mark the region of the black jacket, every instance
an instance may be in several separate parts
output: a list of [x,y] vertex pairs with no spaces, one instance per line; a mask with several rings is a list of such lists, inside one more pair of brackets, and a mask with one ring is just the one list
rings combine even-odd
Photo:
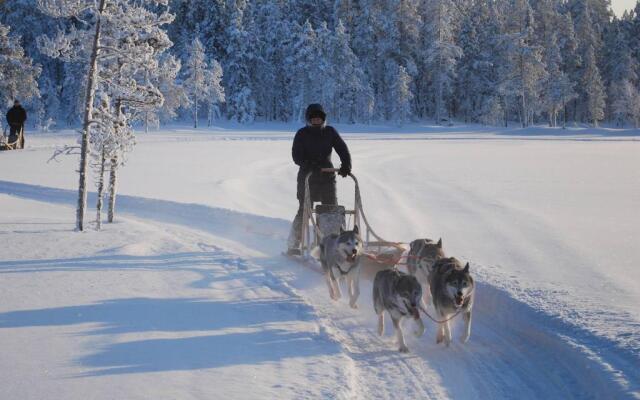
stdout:
[[349,151],[346,144],[335,129],[330,126],[317,127],[313,126],[306,126],[298,130],[294,138],[292,149],[292,155],[294,163],[300,166],[297,179],[298,183],[298,198],[304,191],[304,179],[309,171],[317,171],[310,177],[310,185],[328,184],[335,182],[335,174],[323,173],[319,172],[319,168],[334,168],[330,158],[334,148],[341,160],[342,165],[351,168],[351,159]]
[[21,106],[14,106],[6,113],[6,118],[9,125],[23,125],[27,118],[25,109]]

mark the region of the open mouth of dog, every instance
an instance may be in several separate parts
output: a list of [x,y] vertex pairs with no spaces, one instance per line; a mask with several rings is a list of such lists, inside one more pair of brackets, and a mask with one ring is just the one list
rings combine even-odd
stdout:
[[456,295],[454,298],[454,302],[457,307],[461,307],[462,306],[464,301],[464,297],[462,296]]
[[357,256],[357,252],[345,252],[347,262],[355,262]]

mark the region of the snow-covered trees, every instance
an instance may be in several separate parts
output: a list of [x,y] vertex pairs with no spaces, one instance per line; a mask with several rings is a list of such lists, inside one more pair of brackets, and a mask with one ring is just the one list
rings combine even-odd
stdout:
[[[551,42],[546,50],[545,56],[548,75],[544,87],[544,103],[547,109],[547,114],[550,126],[554,127],[558,125],[557,120],[558,115],[565,107],[568,102],[577,96],[575,91],[573,82],[570,81],[568,74],[561,69],[562,63],[562,58],[555,33],[551,33]],[[562,126],[565,127],[566,122],[565,113],[563,113],[562,120]]]
[[454,41],[454,17],[453,13],[458,11],[450,0],[427,0],[428,27],[426,37],[427,47],[424,54],[425,60],[425,66],[429,72],[431,85],[430,90],[434,95],[433,114],[436,124],[449,119],[449,108],[446,100],[451,98],[451,94],[453,90],[456,70],[456,63],[462,55],[462,50]]
[[189,50],[189,57],[186,64],[185,73],[184,86],[188,94],[191,104],[194,124],[194,128],[198,128],[198,109],[200,104],[201,98],[206,91],[206,76],[207,64],[205,60],[204,48],[198,37],[193,42],[192,46]]
[[[105,175],[110,169],[109,190],[109,221],[112,222],[114,213],[116,189],[116,168],[123,163],[127,153],[129,153],[135,144],[135,136],[126,116],[121,110],[114,109],[114,104],[106,93],[102,93],[99,102],[93,110],[93,119],[96,123],[92,125],[89,140],[92,151],[93,166],[97,177],[96,182],[97,189],[96,224],[97,229],[101,228],[103,201],[105,193]],[[115,107],[121,107],[121,103],[116,103]]]
[[[87,67],[87,78],[85,86],[83,126],[80,141],[79,191],[76,217],[76,228],[83,231],[87,196],[87,172],[90,150],[90,136],[93,129],[108,120],[103,114],[111,110],[116,113],[113,120],[121,124],[121,117],[127,113],[128,120],[151,107],[160,107],[164,99],[157,88],[152,85],[148,75],[157,73],[158,63],[156,58],[172,44],[160,27],[172,21],[172,16],[165,12],[157,14],[145,8],[144,5],[157,6],[167,5],[163,0],[143,2],[136,2],[125,0],[102,0],[98,2],[79,0],[38,0],[39,9],[55,18],[72,18],[83,22],[78,29],[73,25],[66,31],[59,30],[53,37],[43,36],[39,38],[39,46],[42,52],[53,58],[84,63]],[[110,157],[110,184],[109,221],[113,220],[116,191],[116,172],[123,159],[123,153]],[[100,108],[102,117],[98,120],[94,119],[96,92],[101,92],[101,101],[108,99],[113,102],[112,106]],[[102,133],[116,131],[110,127],[101,127]],[[126,150],[129,146],[114,146]],[[98,143],[107,143],[103,139]]]
[[606,98],[605,89],[596,63],[595,52],[591,45],[587,51],[584,63],[584,72],[581,83],[586,97],[586,106],[584,111],[587,120],[595,126],[604,118],[605,96]]
[[207,74],[206,92],[208,96],[207,102],[209,110],[208,113],[208,126],[211,126],[213,120],[220,117],[219,103],[220,104],[225,102],[225,91],[222,85],[223,72],[222,67],[217,60],[213,60]]
[[335,29],[335,39],[332,43],[331,63],[333,74],[333,94],[332,109],[337,120],[353,123],[358,120],[367,121],[373,109],[373,94],[359,60],[352,50],[349,44],[351,39],[340,19]]
[[406,69],[400,65],[394,65],[393,62],[389,62],[387,68],[389,72],[388,79],[390,83],[391,91],[390,90],[391,95],[390,110],[394,121],[401,125],[408,121],[411,115],[411,110],[410,103],[413,98],[413,95],[410,90],[411,82],[411,78]]
[[[146,76],[166,99],[160,114],[148,108],[135,114],[131,123],[144,120],[147,125],[196,112],[246,122],[261,120],[299,120],[308,102],[323,102],[333,120],[364,123],[372,119],[391,120],[407,118],[395,114],[399,100],[395,98],[399,65],[408,74],[408,114],[418,119],[433,118],[440,122],[449,118],[484,123],[518,121],[525,125],[546,121],[559,125],[558,116],[575,123],[593,122],[593,115],[602,104],[605,121],[630,124],[632,110],[623,111],[624,104],[631,108],[633,93],[640,90],[637,66],[640,62],[640,7],[619,18],[612,18],[608,0],[494,0],[489,2],[477,0],[193,0],[167,0],[177,20],[166,27],[175,45],[164,58],[160,76]],[[90,76],[81,61],[91,54],[87,45],[81,53],[70,51],[95,33],[97,5],[79,0],[38,0],[39,4],[54,5],[56,19],[28,11],[34,0],[16,0],[0,3],[0,21],[22,36],[28,55],[44,68],[39,80],[43,96],[34,105],[43,121],[52,117],[57,125],[77,123],[86,91]],[[193,91],[195,75],[189,73],[196,39],[199,43],[198,56],[203,67],[203,78],[219,64],[224,72],[217,93],[209,93],[210,83],[199,82],[200,91]],[[42,51],[70,62],[43,62],[44,56],[35,51],[35,38],[45,30],[65,32],[59,43],[55,38]],[[66,1],[75,4],[78,17],[71,17],[58,6]],[[587,87],[598,89],[598,76],[605,96],[589,94]],[[119,4],[125,0],[105,0],[107,4]],[[588,65],[587,60],[591,47],[594,57]],[[189,100],[185,100],[185,91],[190,84]]]
[[252,23],[251,14],[246,0],[234,0],[229,2],[229,24],[226,31],[226,51],[227,57],[224,70],[234,72],[225,74],[226,87],[227,112],[229,117],[243,123],[253,122],[256,117],[256,105],[252,88],[252,76],[255,59],[254,41],[250,38],[248,28]]
[[295,119],[299,121],[304,121],[304,111],[307,105],[311,103],[319,103],[323,85],[325,84],[320,77],[319,57],[320,47],[318,44],[317,36],[309,20],[299,29],[299,33],[292,46],[292,55],[290,61],[290,78],[292,83],[293,105],[293,114]]
[[542,58],[542,47],[535,44],[533,11],[528,0],[516,0],[513,5],[512,13],[518,16],[513,24],[512,30],[503,35],[503,40],[506,65],[505,72],[502,83],[502,90],[506,97],[512,99],[511,104],[518,104],[518,113],[522,127],[528,126],[532,121],[536,111],[540,109],[540,97],[543,83],[547,75]]
[[11,36],[9,27],[5,26],[0,23],[0,106],[5,107],[12,99],[27,100],[39,97],[40,93],[38,89],[37,79],[41,71],[41,67],[32,65],[31,59],[25,55],[22,47],[19,42],[19,38]]

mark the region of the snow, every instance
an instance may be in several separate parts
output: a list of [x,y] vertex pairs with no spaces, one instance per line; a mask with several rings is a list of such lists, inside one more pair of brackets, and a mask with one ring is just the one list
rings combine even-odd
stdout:
[[[28,135],[26,150],[0,153],[0,237],[5,247],[0,265],[0,363],[3,398],[131,398],[514,398],[640,398],[640,273],[633,262],[640,257],[640,220],[636,208],[640,201],[640,131],[530,128],[510,130],[470,126],[430,127],[338,126],[352,152],[366,212],[374,228],[386,238],[407,242],[420,237],[443,238],[446,253],[470,262],[478,285],[471,339],[465,346],[456,340],[449,349],[435,344],[435,325],[427,320],[425,337],[415,339],[407,322],[408,355],[398,354],[389,323],[384,338],[377,337],[370,295],[372,270],[365,270],[358,311],[330,300],[320,274],[280,256],[296,206],[294,166],[289,158],[294,125],[256,124],[248,128],[228,125],[204,131],[178,127],[137,137],[138,145],[122,171],[115,223],[81,233],[73,231],[77,181],[75,156],[47,163],[55,146],[75,142],[69,133]],[[340,201],[352,206],[353,183],[339,179]],[[453,332],[457,340],[462,327],[455,325]]]

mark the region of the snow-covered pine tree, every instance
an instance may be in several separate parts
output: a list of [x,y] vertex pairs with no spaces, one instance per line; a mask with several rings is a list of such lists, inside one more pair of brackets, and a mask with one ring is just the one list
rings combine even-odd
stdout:
[[502,36],[506,58],[506,72],[502,82],[502,89],[506,96],[518,104],[517,111],[522,127],[528,126],[533,121],[533,116],[541,112],[542,102],[541,103],[542,84],[547,75],[542,58],[542,48],[535,44],[533,12],[528,0],[517,0],[512,3],[512,8],[509,13],[518,17],[508,25],[507,30]]
[[451,0],[428,0],[426,11],[428,18],[425,22],[426,38],[428,45],[424,54],[424,65],[429,71],[431,85],[428,90],[434,95],[434,105],[433,116],[437,125],[449,119],[449,99],[453,90],[457,61],[462,55],[462,49],[455,43],[453,30],[456,8]]
[[373,94],[359,60],[352,50],[350,46],[351,39],[345,28],[340,19],[335,29],[335,39],[333,43],[333,51],[331,60],[335,77],[335,89],[333,103],[333,107],[337,121],[347,121],[354,124],[357,120],[367,121],[370,117],[373,107]]
[[189,56],[186,63],[184,85],[189,97],[194,121],[194,128],[198,128],[198,110],[201,102],[208,100],[200,98],[206,93],[208,81],[208,67],[203,45],[198,38],[195,38],[189,51]]
[[640,111],[635,109],[637,105],[638,91],[635,85],[638,81],[638,63],[633,56],[630,46],[630,42],[620,20],[615,19],[609,27],[605,35],[604,57],[605,65],[603,72],[608,90],[608,114],[617,126],[624,126],[627,121],[637,124],[635,115]]
[[[561,67],[561,71],[565,72],[569,81],[575,84],[580,81],[581,69],[583,61],[578,50],[578,40],[575,32],[573,19],[571,12],[567,12],[561,16],[559,25],[563,29],[558,29],[557,33],[558,41],[560,48],[563,62]],[[569,117],[576,123],[576,113],[579,94],[579,90],[576,86],[574,96],[565,105],[563,111],[563,127],[565,127]]]
[[214,118],[219,118],[220,114],[219,104],[226,102],[225,101],[225,93],[224,88],[222,85],[223,72],[222,67],[217,60],[212,60],[210,68],[207,74],[206,91],[208,97],[207,101],[208,105],[208,125],[210,127]]
[[333,62],[333,55],[335,44],[335,38],[334,33],[328,27],[327,23],[323,21],[316,30],[317,44],[316,66],[317,74],[315,78],[320,83],[317,86],[318,93],[316,95],[317,100],[312,101],[318,103],[325,105],[329,114],[334,116],[338,114],[334,104],[335,93],[337,89],[336,74],[336,66]]
[[189,99],[186,91],[183,85],[177,81],[181,70],[181,63],[176,57],[170,54],[163,54],[159,62],[158,74],[154,77],[150,78],[153,85],[159,89],[164,99],[162,106],[158,109],[147,111],[147,122],[154,125],[158,128],[161,122],[168,122],[178,117],[177,110],[182,107],[187,108],[189,104]]
[[256,55],[254,47],[255,43],[249,36],[248,27],[252,25],[251,13],[249,9],[249,3],[245,0],[228,0],[227,9],[229,20],[225,35],[227,58],[223,64],[225,72],[226,109],[229,117],[243,123],[249,123],[254,121],[256,117],[256,106],[252,86],[252,69]]
[[413,95],[410,89],[411,85],[411,77],[403,66],[399,65],[394,65],[392,61],[388,61],[387,69],[390,73],[388,78],[391,88],[391,96],[390,111],[394,121],[400,126],[409,121],[411,114],[411,103]]
[[8,105],[12,100],[17,99],[24,101],[40,97],[37,80],[41,71],[40,67],[32,64],[32,60],[24,55],[24,51],[20,44],[20,38],[10,35],[10,31],[9,27],[0,24],[0,108]]
[[586,54],[584,65],[584,72],[581,84],[586,96],[586,120],[592,123],[595,128],[604,117],[605,97],[606,99],[605,89],[596,62],[595,51],[591,45]]
[[[574,21],[576,34],[578,39],[578,47],[577,52],[582,62],[577,72],[577,76],[571,78],[580,83],[577,89],[579,96],[576,100],[574,110],[574,120],[579,120],[593,123],[593,116],[592,112],[599,114],[594,108],[600,108],[594,105],[599,101],[591,101],[594,99],[585,87],[585,83],[591,79],[597,78],[599,81],[601,76],[600,69],[596,55],[602,49],[602,34],[601,17],[593,6],[597,7],[598,0],[574,0],[568,3]],[[587,65],[587,57],[589,57],[589,51],[594,56],[590,65]],[[599,85],[596,81],[589,84],[596,87]]]
[[463,118],[465,122],[479,122],[489,124],[495,124],[504,118],[496,88],[498,84],[498,77],[499,53],[496,40],[499,35],[499,27],[496,20],[492,15],[492,5],[486,2],[480,1],[466,13],[463,16],[457,42],[462,50],[462,56],[457,63],[455,104],[458,110],[458,116]]
[[259,114],[266,120],[290,120],[292,111],[289,76],[281,71],[287,71],[285,63],[291,52],[292,35],[291,28],[293,23],[287,9],[287,0],[257,2],[256,9],[250,33],[254,39],[258,50],[255,61],[254,89],[255,93],[256,108]]
[[[566,104],[571,100],[577,96],[577,94],[574,89],[574,85],[570,80],[568,74],[561,70],[562,60],[560,50],[555,33],[551,33],[550,42],[545,50],[545,62],[548,74],[545,84],[544,91],[544,102],[546,107],[550,126],[557,127],[557,119],[558,113],[564,110]],[[566,121],[563,114],[562,123],[564,129]]]
[[317,59],[320,50],[318,45],[316,33],[309,21],[306,21],[299,31],[299,35],[292,45],[292,56],[289,61],[290,65],[290,75],[292,84],[293,104],[293,114],[296,121],[304,121],[304,110],[309,103],[320,102],[319,95],[321,92],[321,81],[317,78],[320,74]]

